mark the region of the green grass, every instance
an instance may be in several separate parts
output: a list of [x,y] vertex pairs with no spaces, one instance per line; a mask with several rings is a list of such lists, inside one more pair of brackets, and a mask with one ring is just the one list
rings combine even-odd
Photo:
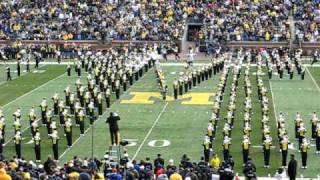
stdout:
[[[123,104],[119,101],[115,101],[113,96],[113,104],[110,111],[116,111],[121,116],[120,131],[122,139],[135,139],[137,144],[133,146],[127,147],[130,157],[137,155],[137,161],[146,157],[154,158],[160,152],[168,163],[168,159],[174,159],[177,164],[183,154],[187,154],[193,161],[198,161],[203,154],[202,142],[211,112],[212,105],[182,105],[181,100],[165,102],[160,99],[150,98],[156,102],[150,105],[140,104]],[[297,149],[297,144],[294,139],[294,116],[297,110],[302,114],[308,129],[308,137],[310,137],[310,116],[313,111],[320,113],[320,92],[306,71],[306,78],[303,82],[298,75],[292,81],[286,76],[281,80],[275,75],[270,82],[271,88],[267,76],[263,77],[264,84],[269,90],[268,94],[270,105],[270,124],[272,132],[273,144],[276,148],[271,153],[270,169],[263,169],[263,156],[262,149],[251,147],[250,155],[256,165],[259,176],[273,175],[281,162],[281,156],[277,140],[276,122],[272,102],[272,93],[275,103],[276,114],[281,111],[286,114],[287,126],[291,140]],[[67,77],[65,73],[65,66],[54,66],[48,65],[42,68],[46,72],[39,74],[29,73],[10,82],[0,85],[0,105],[5,105],[4,110],[7,119],[6,140],[13,136],[12,125],[12,114],[18,106],[22,108],[22,117],[23,129],[29,125],[27,114],[32,105],[38,106],[42,97],[50,98],[56,91],[64,98],[63,90],[70,83],[73,89],[77,76]],[[85,136],[80,138],[74,146],[62,156],[59,163],[64,163],[75,155],[82,157],[90,157],[92,138],[94,144],[93,155],[102,158],[110,143],[108,128],[105,121],[110,112],[106,111],[97,121],[94,126],[93,136],[90,128]],[[245,96],[244,88],[244,75],[241,73],[237,95],[237,99],[234,129],[232,131],[232,139],[231,154],[235,160],[236,172],[242,173],[242,152],[241,148],[244,105],[243,104]],[[255,75],[250,74],[250,80],[252,84],[252,92],[253,107],[251,143],[255,146],[262,145],[261,134],[261,110],[257,92],[257,84]],[[130,92],[159,92],[153,70],[152,70],[121,95],[121,100],[127,100],[131,98]],[[297,171],[305,177],[315,177],[318,173],[317,161],[319,157],[315,154],[315,150],[313,146],[309,152],[308,169]],[[164,66],[163,69],[169,89],[168,95],[173,95],[172,84],[175,77],[184,70],[183,66]],[[197,88],[193,88],[192,92],[215,92],[220,75],[216,75],[207,81],[201,83]],[[223,119],[219,121],[214,149],[222,160],[223,158],[221,151],[222,146],[222,129],[224,124]],[[45,127],[41,128],[43,142],[42,147],[42,160],[49,154],[52,154],[51,143],[46,136]],[[225,116],[229,98],[231,80],[232,76],[229,76],[221,110],[221,118]],[[33,144],[23,144],[22,155],[28,159],[34,159]],[[168,140],[171,144],[165,147],[152,147],[147,144],[153,140]],[[63,129],[59,129],[61,141],[59,150],[60,156],[66,149],[66,141],[63,135]],[[309,68],[316,82],[320,85],[320,68]],[[15,153],[12,141],[5,148],[5,156],[9,158]],[[24,132],[25,142],[30,140],[30,129]],[[79,129],[74,126],[74,142],[79,136]],[[295,149],[290,151],[296,155],[299,165],[301,164],[300,155]],[[145,138],[152,126],[152,130],[146,140]],[[252,67],[251,72],[255,72],[256,68]],[[86,77],[82,77],[84,84]],[[48,105],[52,106],[51,99]],[[41,111],[36,107],[37,112]]]

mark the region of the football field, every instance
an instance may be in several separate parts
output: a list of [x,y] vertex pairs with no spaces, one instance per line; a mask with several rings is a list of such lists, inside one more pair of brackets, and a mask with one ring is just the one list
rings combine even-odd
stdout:
[[[59,128],[60,139],[59,146],[60,161],[61,165],[76,155],[80,157],[91,157],[91,148],[93,143],[93,155],[102,158],[110,143],[108,127],[105,121],[110,111],[118,113],[121,117],[120,126],[121,139],[129,140],[130,144],[126,147],[130,157],[139,160],[149,157],[153,159],[158,153],[162,154],[167,163],[169,159],[174,159],[176,166],[182,155],[187,154],[192,161],[198,162],[203,154],[203,138],[206,131],[212,108],[214,94],[216,90],[220,75],[218,74],[203,82],[191,91],[183,95],[175,102],[172,97],[173,93],[172,82],[179,77],[179,73],[184,71],[184,63],[163,63],[162,67],[169,90],[167,100],[162,100],[153,69],[149,70],[144,76],[126,91],[122,93],[120,100],[116,101],[113,96],[111,109],[105,111],[103,115],[97,119],[93,127],[88,126],[89,122],[86,122],[86,134],[80,138],[79,128],[74,126],[73,131],[73,147],[67,150],[66,139],[63,135],[63,128]],[[300,167],[301,163],[297,142],[294,138],[294,121],[296,111],[300,112],[308,130],[307,137],[311,139],[311,113],[315,111],[320,115],[320,67],[307,67],[305,80],[301,80],[296,73],[291,81],[287,75],[281,80],[275,74],[270,81],[266,75],[263,78],[264,84],[268,89],[271,133],[274,147],[271,151],[270,169],[263,168],[263,161],[261,119],[261,108],[258,98],[256,77],[254,73],[256,68],[252,66],[250,76],[252,87],[253,114],[252,119],[252,130],[251,141],[252,145],[250,155],[257,168],[258,176],[264,176],[273,175],[281,165],[281,155],[277,141],[276,114],[283,112],[286,117],[286,128],[289,132],[291,144],[289,153],[294,153]],[[30,108],[34,105],[39,119],[40,115],[40,105],[42,98],[48,98],[49,107],[54,107],[51,98],[57,91],[64,100],[63,90],[69,85],[75,90],[75,83],[78,78],[74,72],[70,78],[65,73],[66,69],[65,65],[45,65],[35,72],[26,73],[10,82],[5,82],[5,71],[4,66],[0,66],[0,105],[3,109],[6,120],[6,127],[4,156],[9,159],[15,154],[14,144],[11,139],[14,135],[12,114],[19,106],[22,111],[22,122],[23,135],[22,156],[28,159],[35,159],[34,146],[31,140],[28,115]],[[235,161],[236,172],[242,175],[242,151],[241,146],[243,131],[243,118],[245,93],[244,88],[244,68],[239,80],[239,87],[237,94],[235,122],[232,137],[231,154]],[[308,169],[299,169],[298,174],[307,177],[314,177],[318,176],[320,155],[315,154],[315,142],[311,140],[311,147],[308,153]],[[46,133],[46,127],[41,127],[42,147],[42,160],[44,161],[47,155],[52,154],[51,142]],[[213,149],[223,160],[222,147],[222,129],[224,123],[222,117],[218,124],[216,139],[213,145]],[[230,85],[232,81],[232,76],[228,76],[226,91],[224,95],[220,116],[226,116],[229,99]],[[86,85],[86,74],[83,74],[82,83]]]

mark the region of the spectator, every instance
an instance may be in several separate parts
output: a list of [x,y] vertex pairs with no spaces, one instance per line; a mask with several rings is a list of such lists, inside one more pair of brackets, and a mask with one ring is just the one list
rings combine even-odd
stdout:
[[11,180],[11,178],[7,173],[5,169],[5,164],[4,163],[0,163],[0,179],[3,180]]
[[213,168],[218,169],[220,167],[220,163],[221,163],[219,158],[217,154],[214,154],[212,159],[211,160],[210,164]]
[[286,172],[287,171],[285,171],[281,168],[279,168],[275,175],[275,178],[278,180],[282,180],[287,179]]
[[170,176],[170,180],[182,180],[182,176],[176,171],[178,170],[174,170],[174,173]]

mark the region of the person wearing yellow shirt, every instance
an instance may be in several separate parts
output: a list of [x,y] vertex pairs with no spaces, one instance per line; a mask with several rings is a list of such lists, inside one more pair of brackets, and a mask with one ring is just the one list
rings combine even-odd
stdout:
[[217,154],[214,154],[212,160],[211,158],[210,164],[213,168],[218,169],[220,166],[221,161],[220,160]]
[[75,171],[72,172],[68,174],[69,178],[69,180],[78,180],[79,178],[79,173]]
[[265,39],[266,41],[270,41],[270,39],[271,37],[269,32],[267,31],[265,34]]
[[6,172],[5,168],[5,164],[1,162],[0,165],[0,179],[3,180],[11,180],[12,179]]
[[182,180],[182,176],[176,171],[170,176],[170,180]]

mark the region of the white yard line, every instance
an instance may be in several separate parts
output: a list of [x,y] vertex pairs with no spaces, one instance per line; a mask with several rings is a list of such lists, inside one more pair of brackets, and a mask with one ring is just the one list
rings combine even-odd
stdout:
[[272,88],[271,82],[269,79],[269,85],[272,98],[273,108],[274,113],[276,121],[276,127],[278,123],[277,111],[276,110],[276,105],[274,99],[274,94]]
[[[73,143],[71,148],[67,148],[59,157],[60,160],[69,150],[71,150],[72,147],[76,144],[77,144],[77,142],[82,138],[80,137],[84,137],[87,133],[90,129],[92,129],[93,126],[91,126],[85,130],[84,135],[84,136],[79,136]],[[99,120],[102,118],[100,118],[94,122],[94,124]],[[108,111],[105,111],[102,116],[107,112]]]
[[166,102],[166,103],[162,110],[159,114],[155,121],[154,122],[152,126],[149,130],[145,137],[136,151],[133,157],[131,158],[134,159],[135,159],[143,146],[146,140],[148,139],[154,128],[158,122],[162,115],[165,111],[168,105],[168,102]]
[[27,96],[43,87],[44,87],[54,81],[64,76],[66,74],[64,73],[59,76],[53,79],[52,79],[38,87],[22,95],[10,102],[2,106],[2,108],[3,108],[10,105],[15,102]]
[[319,91],[320,91],[320,87],[319,86],[313,77],[308,68],[306,68],[307,71],[313,82]]

